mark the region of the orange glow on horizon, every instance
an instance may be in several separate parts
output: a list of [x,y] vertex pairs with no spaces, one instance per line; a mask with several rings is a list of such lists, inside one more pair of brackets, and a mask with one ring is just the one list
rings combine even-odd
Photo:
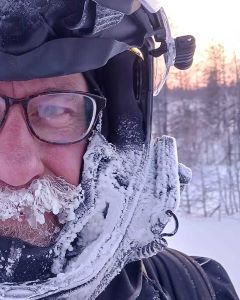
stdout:
[[227,83],[235,82],[233,66],[230,65],[235,53],[237,59],[240,59],[240,24],[239,20],[240,4],[240,0],[230,0],[226,1],[212,0],[162,0],[162,5],[169,19],[173,37],[189,34],[193,35],[196,39],[196,43],[197,47],[194,59],[194,63],[191,69],[183,72],[171,71],[168,82],[168,87],[180,87],[184,81],[186,84],[186,88],[193,88],[197,86],[204,86],[206,82],[202,71],[208,63],[208,50],[210,46],[220,44],[224,46],[224,53],[229,66]]
[[238,51],[237,55],[240,57],[240,29],[239,18],[240,4],[239,0],[230,0],[226,1],[212,0],[168,0],[162,0],[162,4],[170,21],[174,37],[175,36],[180,35],[191,34],[195,36],[197,44],[197,53],[196,60],[198,61],[205,57],[205,52],[209,45],[215,43],[223,44],[227,55],[231,56],[234,51]]

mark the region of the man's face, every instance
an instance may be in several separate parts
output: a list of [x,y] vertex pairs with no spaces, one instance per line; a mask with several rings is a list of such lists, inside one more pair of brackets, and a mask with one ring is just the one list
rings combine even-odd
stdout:
[[[15,105],[11,107],[4,125],[0,130],[0,186],[16,190],[28,187],[33,180],[46,176],[57,177],[61,177],[70,184],[77,185],[79,181],[82,159],[86,146],[86,142],[83,142],[71,145],[54,145],[42,142],[32,135],[27,126],[25,121],[23,108],[19,105]],[[46,91],[57,90],[87,91],[87,86],[84,77],[80,74],[66,76],[26,81],[0,82],[0,95],[8,96],[16,99],[20,99]],[[0,236],[6,228],[13,237],[21,238],[21,234],[16,234],[19,221],[11,219],[4,221],[0,221]],[[46,230],[55,230],[55,226],[57,221],[52,214],[47,214],[46,219]],[[48,241],[43,241],[43,245],[48,244]],[[31,234],[38,235],[37,231]]]

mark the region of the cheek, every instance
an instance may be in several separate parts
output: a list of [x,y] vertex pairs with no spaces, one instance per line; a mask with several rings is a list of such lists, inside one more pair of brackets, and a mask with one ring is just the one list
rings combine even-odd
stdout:
[[83,161],[83,156],[86,150],[87,143],[79,143],[79,144],[63,146],[53,145],[49,145],[47,144],[41,147],[41,155],[45,170],[44,175],[51,175],[64,178],[68,182],[74,185],[78,185],[79,181],[81,168]]

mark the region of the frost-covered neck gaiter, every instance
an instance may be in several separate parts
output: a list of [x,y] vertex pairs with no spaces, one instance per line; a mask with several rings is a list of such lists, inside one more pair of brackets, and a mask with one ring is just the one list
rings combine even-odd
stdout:
[[175,140],[166,136],[156,140],[148,147],[142,146],[142,150],[129,147],[121,150],[117,149],[106,141],[100,133],[96,132],[92,138],[84,158],[84,168],[81,185],[77,189],[81,190],[81,200],[78,207],[71,216],[71,220],[66,222],[61,231],[54,246],[54,255],[52,271],[56,276],[43,282],[16,284],[0,284],[0,293],[7,299],[37,299],[46,298],[54,295],[55,299],[66,294],[69,299],[95,299],[124,267],[127,263],[149,257],[154,255],[164,247],[161,234],[169,219],[168,210],[175,210],[179,203],[180,191],[179,172]]

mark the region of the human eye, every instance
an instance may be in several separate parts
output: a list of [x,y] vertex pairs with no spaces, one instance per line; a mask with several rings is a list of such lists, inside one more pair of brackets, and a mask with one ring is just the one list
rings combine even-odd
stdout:
[[35,113],[41,118],[45,119],[56,118],[67,116],[70,116],[74,114],[74,110],[67,106],[66,106],[51,104],[40,105]]
[[86,127],[85,123],[87,122],[86,117],[86,113],[84,107],[84,103],[80,101],[82,98],[75,99],[70,95],[60,95],[56,94],[49,96],[42,96],[32,100],[28,108],[28,113],[29,121],[32,127],[36,128],[40,128],[59,129],[66,131],[67,130],[72,130],[72,128],[81,127]]
[[41,96],[32,100],[28,108],[28,114],[30,118],[36,120],[49,121],[65,119],[75,117],[79,114],[79,103],[75,99],[71,99],[68,95],[50,95],[52,96],[46,95],[48,96]]

